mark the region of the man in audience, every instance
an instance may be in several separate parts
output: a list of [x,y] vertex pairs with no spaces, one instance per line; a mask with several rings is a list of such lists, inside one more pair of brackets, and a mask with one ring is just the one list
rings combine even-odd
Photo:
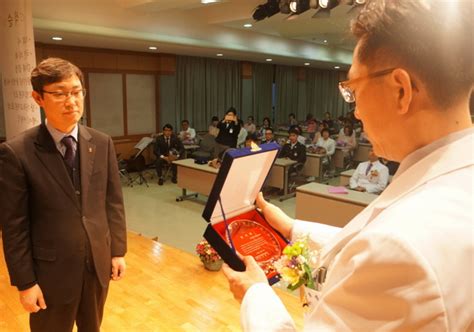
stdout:
[[298,164],[293,167],[293,168],[297,167],[298,169],[305,163],[306,159],[306,147],[298,141],[298,132],[295,128],[289,129],[289,142],[285,144],[280,152],[279,157],[282,158],[287,158],[292,160],[297,161]]
[[20,301],[24,309],[30,313],[30,328],[32,332],[72,331],[75,322],[79,331],[99,331],[110,280],[120,280],[124,275],[126,267],[124,257],[127,250],[126,228],[121,185],[114,146],[111,137],[95,130],[78,124],[83,113],[85,92],[83,75],[79,68],[64,59],[48,58],[40,63],[31,73],[32,97],[43,110],[46,116],[46,122],[27,131],[0,145],[0,228],[2,232],[4,252],[11,283],[18,288]]
[[379,161],[378,157],[371,148],[369,151],[369,161],[360,163],[357,168],[354,172],[350,180],[350,188],[357,191],[370,193],[377,194],[381,193],[387,185],[389,177],[389,171],[387,167]]
[[229,148],[237,148],[237,141],[240,131],[241,127],[237,115],[237,113],[234,107],[230,107],[227,111],[222,121],[218,123],[217,128],[220,130],[216,138],[216,142],[217,144],[215,153],[218,155]]
[[164,165],[168,165],[171,169],[172,173],[172,182],[177,184],[177,166],[171,162],[178,159],[184,155],[184,147],[182,142],[177,136],[173,134],[173,127],[169,124],[165,124],[163,127],[163,133],[156,138],[154,149],[154,153],[157,158],[155,164],[157,174],[159,179],[157,183],[161,186],[164,183],[163,170]]
[[252,147],[252,143],[257,144],[258,144],[258,138],[256,133],[251,133],[253,134],[248,134],[245,140],[245,147]]
[[[305,327],[306,331],[472,331],[474,327],[474,307],[471,302],[474,289],[472,264],[474,253],[473,231],[474,134],[469,111],[469,97],[474,87],[473,46],[472,34],[474,10],[470,1],[367,0],[351,26],[357,42],[348,80],[338,84],[345,102],[356,104],[356,117],[361,119],[377,155],[401,163],[393,180],[380,196],[342,229],[313,222],[294,221],[276,206],[267,202],[259,195],[256,204],[268,223],[285,237],[294,240],[306,236],[310,250],[317,249],[317,262],[313,268],[314,289],[307,289]],[[245,272],[237,272],[224,265],[224,270],[235,298],[242,302],[241,320],[244,331],[293,331],[296,327],[280,300],[268,284],[265,274],[250,255],[243,258],[246,267]]]
[[265,129],[264,137],[262,141],[262,144],[266,144],[274,142],[276,142],[274,138],[274,134],[273,129],[269,127]]
[[182,120],[181,124],[181,128],[182,128],[180,132],[179,137],[183,143],[183,144],[190,145],[195,143],[196,133],[195,129],[191,128],[189,124],[189,121],[185,119],[186,120]]

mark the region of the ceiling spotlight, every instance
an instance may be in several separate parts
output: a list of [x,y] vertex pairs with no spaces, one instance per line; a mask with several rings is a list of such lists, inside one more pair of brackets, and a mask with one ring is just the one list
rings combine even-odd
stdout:
[[328,40],[325,39],[323,42],[326,43],[328,43]]
[[331,9],[335,7],[339,4],[338,1],[339,0],[319,0],[319,6],[324,9]]
[[303,64],[306,66],[309,66],[310,64],[311,63],[307,62]]
[[355,0],[355,2],[357,5],[361,5],[365,4],[366,0]]
[[54,36],[53,35],[52,40],[58,41],[62,41],[63,39],[63,38],[58,36]]
[[207,4],[219,2],[221,0],[201,0],[202,5],[203,4]]
[[157,47],[155,46],[149,46],[148,49],[151,50],[157,50]]
[[334,66],[334,69],[340,69],[340,66]]
[[290,11],[296,14],[300,14],[306,11],[310,8],[309,0],[291,0],[289,3],[289,5]]
[[273,60],[271,58],[267,58],[266,60],[267,62],[271,62]]
[[257,6],[252,16],[254,20],[259,21],[272,16],[280,12],[279,1],[280,0],[266,0],[268,1],[264,4]]
[[251,28],[253,25],[251,23],[247,23],[243,25],[245,28]]
[[221,53],[217,53],[216,56],[221,57],[224,55]]

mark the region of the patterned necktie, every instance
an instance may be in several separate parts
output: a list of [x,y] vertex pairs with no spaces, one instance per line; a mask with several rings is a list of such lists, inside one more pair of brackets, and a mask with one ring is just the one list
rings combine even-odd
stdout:
[[166,139],[166,143],[169,149],[170,145],[170,140],[168,136]]
[[365,174],[368,175],[368,174],[372,167],[372,163],[370,162],[366,170]]
[[65,136],[61,141],[64,145],[66,147],[66,151],[64,157],[64,159],[67,165],[72,169],[74,168],[75,159],[76,155],[76,142],[73,136]]

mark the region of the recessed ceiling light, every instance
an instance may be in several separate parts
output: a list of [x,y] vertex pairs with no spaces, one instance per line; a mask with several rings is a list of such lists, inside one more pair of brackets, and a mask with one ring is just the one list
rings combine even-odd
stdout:
[[52,36],[52,40],[58,41],[62,41],[63,39],[63,38],[58,36],[54,36],[53,38]]
[[329,41],[325,39],[323,42],[326,43]]
[[157,47],[155,46],[149,46],[148,48],[151,50],[157,50]]
[[216,56],[221,57],[224,55],[221,53],[217,53]]
[[334,69],[340,69],[340,66],[334,66]]
[[309,66],[310,64],[311,63],[307,62],[303,64],[306,66]]
[[271,62],[273,60],[271,58],[267,58],[266,60],[267,62]]
[[221,0],[201,0],[202,5],[203,4],[207,4],[219,2]]
[[247,23],[243,25],[245,28],[251,28],[253,25],[251,23]]

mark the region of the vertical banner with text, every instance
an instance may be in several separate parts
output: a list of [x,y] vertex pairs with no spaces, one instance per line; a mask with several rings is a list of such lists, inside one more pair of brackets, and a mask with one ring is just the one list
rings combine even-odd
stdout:
[[2,50],[0,53],[0,65],[1,91],[3,95],[3,106],[6,135],[7,139],[11,138],[28,129],[40,123],[40,115],[39,108],[31,97],[30,73],[36,65],[31,4],[31,0],[0,0],[0,42],[2,46]]

